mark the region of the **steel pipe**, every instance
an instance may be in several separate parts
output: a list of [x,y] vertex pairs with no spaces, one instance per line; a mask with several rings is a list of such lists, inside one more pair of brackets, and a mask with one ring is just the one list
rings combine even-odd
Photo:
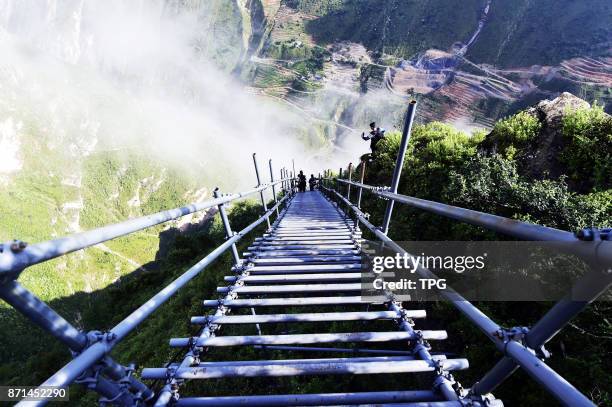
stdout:
[[[187,380],[200,379],[206,379],[228,377],[271,377],[330,374],[334,375],[341,374],[378,374],[428,372],[435,370],[435,366],[424,361],[412,360],[390,362],[386,361],[376,362],[352,362],[349,357],[344,363],[338,361],[334,362],[308,363],[286,363],[281,365],[273,364],[266,365],[262,364],[227,366],[220,365],[214,368],[209,367],[203,368],[197,366],[190,368],[181,368],[176,370],[174,378]],[[440,359],[439,364],[449,371],[467,369],[469,365],[467,359]],[[166,369],[143,369],[143,378],[153,379],[165,378]]]
[[[52,240],[29,245],[22,250],[16,252],[6,247],[0,251],[0,277],[15,279],[27,267],[79,250],[119,237],[123,236],[200,211],[252,195],[269,187],[269,185],[261,185],[260,187],[244,192],[237,193],[199,203],[195,203],[182,207],[164,211],[91,230]],[[283,181],[279,180],[275,184]]]
[[[209,323],[220,324],[244,324],[267,323],[282,323],[305,322],[321,322],[344,321],[368,321],[386,319],[398,319],[399,317],[395,312],[382,311],[378,312],[344,312],[322,313],[298,314],[249,315],[223,316],[217,317],[213,316],[191,317],[191,324],[205,324]],[[424,315],[424,310],[420,313],[414,312],[415,315]]]
[[[392,193],[397,193],[407,148],[411,133],[417,104],[416,100],[412,100],[409,104],[405,120],[403,131],[393,175],[390,189]],[[388,234],[388,232],[394,204],[394,200],[389,200],[387,204],[381,229],[384,234]]]
[[243,396],[221,397],[192,397],[180,398],[176,405],[178,407],[206,406],[213,407],[232,407],[237,406],[264,407],[302,406],[345,405],[353,405],[389,403],[400,403],[418,401],[436,401],[441,399],[438,394],[430,390],[422,390],[418,391],[395,391],[375,392],[343,393],[279,395]]
[[298,306],[331,305],[366,304],[379,304],[388,300],[383,296],[366,298],[359,296],[344,296],[342,297],[309,297],[287,298],[242,299],[236,299],[227,301],[213,300],[207,300],[203,301],[203,307],[216,307],[220,304],[232,308],[249,307]]
[[447,339],[447,335],[446,331],[437,331],[428,330],[424,331],[420,331],[420,336],[415,332],[394,331],[390,332],[366,332],[344,333],[335,333],[331,334],[327,333],[284,335],[230,336],[203,338],[172,338],[170,341],[170,347],[188,347],[192,340],[195,340],[196,346],[205,347],[221,347],[251,345],[286,345],[320,343],[370,342],[407,341],[422,338],[426,340],[442,340]]
[[[101,359],[105,355],[130,332],[188,282],[196,276],[206,267],[215,260],[241,238],[264,221],[264,215],[218,247],[144,304],[117,325],[99,341],[90,346],[44,382],[41,386],[47,386],[64,387],[70,384],[84,371]],[[269,212],[274,210],[276,206],[282,204],[287,197],[283,197]],[[36,401],[34,405],[45,405],[48,401]]]

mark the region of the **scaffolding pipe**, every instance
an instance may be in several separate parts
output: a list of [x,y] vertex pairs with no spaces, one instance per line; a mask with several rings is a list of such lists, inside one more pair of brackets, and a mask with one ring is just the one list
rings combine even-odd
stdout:
[[[218,209],[226,235],[227,240],[232,237],[234,233],[231,228],[230,224],[225,208],[224,204],[219,204]],[[235,243],[231,245],[231,249],[234,263],[235,266],[239,266],[242,262],[238,253],[238,251]],[[214,190],[213,194],[215,198],[219,198],[221,196],[218,187]]]
[[[27,267],[79,250],[145,229],[196,212],[240,199],[264,190],[270,185],[262,185],[245,192],[230,194],[224,197],[203,202],[195,203],[182,207],[164,211],[87,231],[56,239],[29,245],[24,248],[12,249],[0,244],[0,281],[4,276],[4,280],[15,279]],[[283,181],[275,181],[276,184]]]
[[[193,266],[123,320],[97,341],[87,348],[38,387],[42,388],[47,386],[64,387],[75,381],[77,377],[111,351],[114,346],[118,343],[172,296],[181,288],[190,281],[241,238],[262,223],[267,215],[286,200],[285,196],[263,216],[230,238]],[[27,406],[41,406],[47,404],[47,399],[33,402],[27,402]],[[26,406],[26,404],[19,403],[19,405]],[[217,204],[220,200],[215,200]]]
[[[531,349],[513,339],[508,341],[503,340],[503,329],[476,307],[452,289],[448,288],[439,292],[443,296],[487,336],[505,355],[510,357],[519,365],[535,380],[565,405],[594,407],[593,403],[569,383],[555,372],[536,356]],[[361,211],[345,199],[339,192],[328,190],[334,193],[337,198],[344,201],[353,211],[360,221],[364,225],[391,249],[401,254],[408,254],[404,249],[369,222]],[[415,272],[422,278],[437,278],[431,271],[419,266]]]
[[[272,159],[269,159],[270,183],[271,181],[272,188],[272,192],[275,205],[278,202],[275,185],[274,184],[274,176],[272,163]],[[276,213],[278,219],[279,213],[280,215],[279,210],[277,206]]]
[[[253,153],[252,157],[253,157],[254,166],[256,175],[257,183],[258,187],[262,185],[257,162],[256,153]],[[268,210],[264,194],[264,190],[260,190],[260,196],[263,209],[264,213],[264,216],[268,211]],[[268,231],[269,229],[270,231],[271,227],[269,216],[266,216],[266,220]]]
[[[411,133],[417,103],[416,100],[411,100],[409,104],[406,116],[397,158],[392,179],[390,192],[397,193],[406,152]],[[385,212],[382,227],[382,231],[385,235],[388,234],[389,227],[393,210],[394,201],[389,199]]]

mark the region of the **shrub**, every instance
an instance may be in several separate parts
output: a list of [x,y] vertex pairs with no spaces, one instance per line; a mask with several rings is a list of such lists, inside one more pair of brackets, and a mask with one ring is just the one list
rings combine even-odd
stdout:
[[537,118],[530,114],[523,111],[497,122],[491,134],[489,142],[493,143],[498,153],[502,154],[506,158],[513,159],[518,150],[525,146],[532,140],[536,138],[541,128],[541,124]]
[[563,138],[566,143],[560,157],[561,161],[567,166],[567,175],[580,186],[582,190],[603,190],[610,189],[612,176],[612,118],[604,112],[602,106],[596,104],[592,107],[566,113],[563,120]]

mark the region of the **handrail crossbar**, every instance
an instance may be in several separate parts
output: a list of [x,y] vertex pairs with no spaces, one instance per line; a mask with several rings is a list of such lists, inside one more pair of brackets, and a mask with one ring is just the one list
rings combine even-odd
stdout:
[[585,241],[580,239],[573,233],[545,226],[517,220],[442,203],[389,192],[383,187],[377,187],[344,179],[338,179],[338,182],[364,189],[379,197],[391,200],[419,209],[449,218],[474,225],[523,240],[538,241],[549,241],[560,242],[559,246],[569,250],[586,258],[597,259],[601,264],[612,264],[612,241],[601,240]]
[[60,238],[21,247],[15,242],[4,245],[0,251],[0,277],[15,279],[25,268],[66,254],[86,248],[160,224],[183,217],[190,214],[238,200],[262,191],[289,179],[281,179],[252,189],[245,192],[230,194],[217,198],[136,218]]
[[[139,400],[151,400],[156,394],[132,375],[133,366],[124,367],[113,360],[109,354],[116,345],[186,284],[246,235],[273,215],[291,197],[293,192],[292,178],[282,177],[278,180],[263,184],[258,178],[258,187],[242,192],[220,195],[216,189],[213,199],[132,219],[80,233],[30,245],[17,241],[0,245],[0,297],[33,322],[68,346],[73,353],[73,359],[39,386],[63,387],[82,380],[101,395],[103,400],[112,400],[126,405],[135,403]],[[239,232],[233,233],[226,223],[227,240],[220,245],[107,332],[91,331],[87,333],[80,331],[35,295],[16,281],[20,274],[28,267],[123,236],[204,210],[216,207],[225,216],[224,205],[257,193],[262,193],[269,188],[273,188],[275,205],[268,209],[263,203],[264,211],[259,218]],[[26,402],[27,406],[47,404],[48,399]],[[274,186],[282,184],[283,197],[278,199]],[[128,393],[120,383],[127,383]],[[87,377],[95,377],[92,383]]]
[[[440,290],[440,294],[444,297],[485,334],[495,345],[512,363],[513,371],[515,366],[520,366],[533,378],[565,405],[580,406],[593,406],[592,402],[573,386],[541,360],[531,348],[516,340],[510,339],[503,335],[504,329],[487,316],[475,306],[449,287],[444,290]],[[393,250],[403,255],[410,254],[370,222],[365,214],[337,191],[323,186],[322,189],[333,195],[349,207],[360,222],[378,238]],[[438,278],[428,269],[419,266],[415,273],[424,278]],[[612,281],[608,276],[606,288]],[[501,382],[505,377],[495,377]],[[601,294],[601,284],[600,291],[594,295]]]

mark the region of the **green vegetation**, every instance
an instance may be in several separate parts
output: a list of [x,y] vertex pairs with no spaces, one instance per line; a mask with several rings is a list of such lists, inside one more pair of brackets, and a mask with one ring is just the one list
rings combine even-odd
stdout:
[[[571,231],[590,226],[609,227],[612,216],[612,191],[609,182],[602,184],[593,183],[593,189],[582,192],[573,189],[565,180],[579,168],[578,161],[569,161],[558,179],[525,177],[521,161],[483,149],[489,138],[494,137],[506,143],[506,153],[512,148],[518,150],[537,135],[539,122],[523,112],[497,124],[491,135],[466,134],[444,124],[434,123],[415,127],[410,143],[399,188],[400,193]],[[612,330],[608,318],[612,309],[606,301],[591,305],[546,346],[553,356],[547,363],[600,405],[608,405],[612,400],[612,379],[606,373],[609,363],[600,356],[609,353]],[[457,318],[457,311],[449,303],[426,304],[431,310],[429,318],[445,326],[450,333],[445,348],[467,357],[471,364],[470,369],[456,375],[462,383],[469,384],[480,378],[500,356],[486,338],[464,318]],[[497,240],[506,238],[492,232],[401,205],[395,205],[390,236],[399,241],[422,240]],[[566,150],[578,155],[590,145],[592,154],[609,154],[609,137],[609,118],[603,118],[600,107],[589,111],[580,111],[567,115],[564,123],[565,137],[576,138],[577,145],[569,144]],[[552,304],[548,303],[491,303],[477,303],[485,313],[504,326],[530,325],[536,322]],[[493,393],[508,405],[556,405],[549,395],[525,374],[518,373]],[[380,143],[380,158],[367,167],[366,184],[389,185],[401,134],[392,133]],[[380,224],[387,202],[365,196],[362,203],[365,212],[369,213],[374,224]],[[609,170],[608,166],[591,172],[593,167],[582,164],[585,177]]]
[[596,105],[590,109],[582,109],[574,112],[570,112],[563,118],[563,136],[566,143],[561,155],[561,161],[567,165],[567,174],[571,180],[581,184],[584,189],[593,189],[598,191],[610,189],[612,180],[612,117],[604,113],[602,106]]
[[488,141],[489,143],[493,143],[497,148],[499,153],[512,160],[517,152],[517,148],[524,148],[528,143],[536,138],[542,126],[538,119],[526,112],[522,111],[514,115],[499,121],[495,125]]

